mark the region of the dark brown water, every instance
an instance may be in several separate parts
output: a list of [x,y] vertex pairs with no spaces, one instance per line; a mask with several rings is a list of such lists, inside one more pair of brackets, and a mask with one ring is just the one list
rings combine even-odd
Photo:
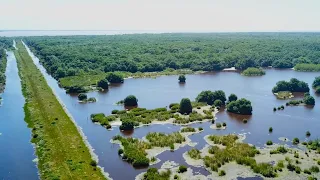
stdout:
[[11,52],[7,52],[8,57],[7,58],[8,61],[6,71],[6,89],[2,95],[3,101],[0,107],[0,179],[38,179],[36,164],[32,160],[36,158],[34,154],[34,150],[30,142],[31,136],[31,131],[28,127],[24,120],[24,112],[23,107],[25,102],[21,90],[20,77],[18,76],[18,72],[16,60],[14,54]]
[[[113,109],[123,109],[123,107],[114,104],[132,93],[139,99],[139,106],[147,108],[155,108],[168,106],[171,102],[179,102],[182,98],[187,97],[193,100],[202,90],[224,90],[228,96],[231,92],[237,94],[239,98],[243,97],[251,100],[253,107],[253,116],[247,117],[249,122],[245,124],[241,121],[244,117],[227,113],[223,110],[217,114],[217,122],[227,122],[227,130],[216,130],[210,129],[210,122],[193,124],[192,127],[204,127],[204,132],[190,136],[193,141],[199,143],[195,146],[200,149],[205,146],[204,136],[210,134],[245,133],[247,137],[245,141],[261,147],[268,140],[283,143],[278,140],[279,137],[287,137],[291,139],[297,136],[300,140],[304,140],[306,131],[311,131],[311,139],[319,137],[320,98],[311,89],[311,94],[316,98],[316,104],[313,108],[301,106],[295,107],[286,107],[281,111],[273,112],[273,107],[277,107],[285,104],[287,100],[278,100],[271,92],[272,87],[280,80],[288,80],[294,77],[307,82],[311,85],[315,77],[320,75],[320,73],[314,73],[296,72],[292,70],[280,70],[268,69],[265,76],[259,77],[245,77],[233,72],[228,72],[210,73],[198,75],[187,75],[187,80],[184,85],[178,84],[178,76],[165,76],[154,79],[150,78],[138,79],[126,79],[122,85],[110,88],[108,92],[103,93],[97,92],[88,93],[88,97],[95,97],[98,101],[95,103],[81,104],[77,102],[77,98],[66,94],[64,90],[59,87],[56,81],[50,75],[44,74],[49,84],[56,92],[58,96],[65,104],[77,123],[82,129],[99,158],[99,165],[103,166],[105,171],[109,173],[113,179],[132,179],[138,174],[147,169],[135,169],[129,164],[123,161],[118,157],[117,153],[119,146],[109,142],[114,135],[121,134],[117,126],[111,131],[109,131],[99,125],[93,124],[90,119],[91,113],[101,113],[110,114]],[[168,133],[179,130],[181,126],[169,125],[151,125],[135,129],[131,136],[140,138],[144,136],[149,132],[163,132]],[[186,146],[174,152],[167,151],[159,155],[161,162],[153,166],[158,168],[167,160],[175,161],[182,164],[186,164],[183,159],[182,154],[192,147]],[[206,175],[209,173],[202,168],[196,168],[192,167],[194,171]],[[41,70],[45,73],[43,67],[38,64],[38,59],[32,55],[33,59]],[[273,133],[269,134],[268,129],[273,126]]]

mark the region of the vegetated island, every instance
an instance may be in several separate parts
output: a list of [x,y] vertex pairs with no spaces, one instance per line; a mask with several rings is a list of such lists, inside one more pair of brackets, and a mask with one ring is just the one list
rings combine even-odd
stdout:
[[260,76],[265,75],[265,71],[261,68],[250,67],[246,69],[241,73],[241,75],[248,76]]
[[118,153],[122,159],[130,163],[135,167],[147,167],[151,163],[153,164],[157,162],[156,156],[161,153],[169,149],[173,151],[183,146],[187,145],[194,146],[195,144],[191,142],[191,140],[187,137],[190,135],[201,131],[195,130],[191,132],[187,131],[183,131],[179,132],[175,132],[168,134],[153,132],[148,133],[142,140],[130,137],[126,138],[119,135],[115,136],[111,141],[112,143],[116,143],[120,145],[120,150],[119,148]]
[[320,92],[320,76],[314,78],[316,79],[314,80],[312,86],[315,90],[315,91],[318,95]]
[[35,54],[39,57],[41,63],[46,68],[47,72],[60,81],[63,87],[72,86],[90,87],[105,77],[107,72],[114,72],[118,71],[122,73],[124,77],[142,77],[149,76],[191,73],[199,71],[220,71],[226,68],[234,67],[239,70],[243,70],[249,67],[266,67],[271,66],[275,68],[293,68],[296,64],[307,63],[319,64],[316,45],[318,36],[305,33],[237,33],[225,35],[224,33],[185,33],[181,34],[178,33],[174,34],[147,34],[98,36],[67,36],[23,37],[24,40]]
[[305,93],[304,95],[304,99],[302,100],[292,100],[286,103],[287,106],[291,106],[306,105],[311,105],[311,106],[315,105],[315,101],[314,97],[311,96],[310,93]]
[[18,50],[14,51],[18,64],[19,74],[21,79],[23,95],[25,96],[26,102],[24,107],[25,113],[25,120],[30,128],[32,128],[32,141],[35,145],[35,150],[38,157],[38,161],[37,165],[41,179],[106,179],[101,170],[97,165],[97,162],[93,158],[78,129],[72,120],[67,114],[57,99],[41,73],[32,60],[22,42],[17,43]]
[[[196,175],[189,167],[184,171],[180,172],[181,167],[176,164],[170,163],[174,166],[162,166],[160,170],[153,168],[144,173],[140,174],[135,178],[142,179],[153,176],[158,177],[165,180],[174,179],[175,176],[183,179],[192,177],[196,177],[199,179],[237,179],[240,173],[244,179],[246,177],[262,176],[266,178],[281,178],[293,179],[298,177],[302,179],[312,177],[320,178],[319,169],[320,159],[319,150],[319,140],[302,143],[310,150],[306,151],[296,148],[277,144],[267,145],[263,148],[256,148],[256,147],[243,142],[244,137],[233,134],[227,135],[209,135],[204,138],[208,144],[202,150],[192,149],[183,155],[184,158],[189,165],[194,166],[202,166],[212,173],[208,176],[200,175]],[[293,142],[299,142],[299,140]]]
[[286,99],[291,98],[293,97],[292,92],[309,92],[310,90],[307,83],[303,81],[299,81],[299,80],[295,78],[291,78],[290,81],[281,81],[277,82],[275,87],[273,87],[272,92],[280,99]]

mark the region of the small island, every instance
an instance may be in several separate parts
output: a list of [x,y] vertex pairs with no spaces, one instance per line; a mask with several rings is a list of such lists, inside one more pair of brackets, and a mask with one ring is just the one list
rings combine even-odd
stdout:
[[185,83],[186,82],[186,78],[185,75],[180,75],[178,79],[179,81],[179,83]]
[[295,78],[291,78],[290,81],[281,81],[277,82],[275,87],[273,87],[272,92],[280,99],[284,99],[291,98],[293,97],[292,92],[309,92],[310,90],[308,86],[308,83],[299,80]]
[[315,91],[318,95],[320,92],[320,76],[318,76],[318,78],[317,76],[313,82],[312,86],[315,90]]
[[78,96],[78,98],[79,102],[83,103],[87,103],[87,102],[91,103],[96,102],[96,98],[92,97],[88,98],[86,94],[84,93],[80,93]]
[[241,75],[246,76],[260,76],[265,75],[265,71],[261,68],[250,67],[246,69],[241,73]]

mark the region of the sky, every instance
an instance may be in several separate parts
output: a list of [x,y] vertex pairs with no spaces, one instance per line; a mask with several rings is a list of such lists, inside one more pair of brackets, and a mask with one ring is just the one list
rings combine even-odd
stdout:
[[287,31],[320,31],[320,0],[0,0],[0,30],[140,30],[171,31],[186,31],[224,32]]

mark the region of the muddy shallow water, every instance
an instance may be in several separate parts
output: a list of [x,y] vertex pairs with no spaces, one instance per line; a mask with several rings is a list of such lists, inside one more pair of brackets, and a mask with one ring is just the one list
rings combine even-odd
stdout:
[[[280,80],[288,80],[294,77],[309,83],[310,87],[315,77],[320,75],[320,73],[298,72],[291,70],[278,70],[270,69],[266,70],[266,75],[261,77],[246,77],[234,72],[228,72],[210,73],[194,75],[187,75],[186,83],[182,85],[178,83],[178,76],[164,76],[156,78],[130,79],[126,79],[123,84],[116,86],[111,86],[107,92],[92,92],[88,93],[88,97],[95,97],[98,101],[95,103],[82,104],[77,101],[77,97],[66,94],[65,91],[58,86],[57,81],[47,74],[42,66],[38,64],[38,59],[32,54],[31,54],[37,65],[45,75],[48,82],[66,106],[87,137],[89,142],[94,149],[99,159],[99,164],[114,179],[132,179],[140,173],[146,171],[146,169],[135,169],[129,164],[121,160],[117,153],[119,145],[110,143],[110,139],[115,135],[119,134],[141,138],[149,132],[163,132],[168,133],[180,130],[181,126],[168,124],[164,125],[154,125],[146,126],[135,129],[133,133],[124,134],[119,131],[118,127],[114,127],[111,131],[107,130],[101,126],[91,122],[90,117],[91,113],[101,113],[110,114],[113,109],[123,109],[123,107],[114,104],[128,95],[133,94],[138,98],[140,107],[144,107],[149,109],[168,106],[171,102],[179,102],[182,98],[187,97],[193,100],[203,90],[224,90],[227,96],[231,93],[235,93],[239,98],[243,97],[251,100],[253,107],[253,115],[249,117],[245,117],[228,113],[222,109],[216,116],[217,118],[216,122],[227,122],[227,130],[215,130],[210,128],[211,122],[198,123],[190,125],[193,127],[202,127],[205,131],[190,136],[190,140],[197,143],[196,148],[201,149],[207,144],[203,138],[207,134],[223,134],[234,133],[247,135],[245,141],[258,146],[262,146],[268,140],[278,143],[284,143],[277,138],[282,137],[288,137],[290,140],[297,136],[301,141],[305,139],[306,130],[311,132],[311,140],[319,137],[320,133],[318,130],[320,126],[319,120],[320,114],[319,108],[320,104],[320,97],[316,96],[313,90],[309,91],[316,100],[316,104],[313,108],[301,106],[295,107],[285,107],[284,110],[273,112],[273,107],[277,107],[285,104],[288,100],[278,100],[271,92],[272,87]],[[182,156],[182,154],[193,147],[186,146],[179,149],[174,152],[166,151],[157,156],[162,162],[151,166],[160,168],[163,163],[168,160],[187,165]],[[194,171],[207,176],[209,172],[202,168],[191,167]],[[273,126],[273,132],[269,135],[268,128]],[[245,125],[242,121],[243,117],[249,119]],[[295,98],[303,98],[298,96]]]

